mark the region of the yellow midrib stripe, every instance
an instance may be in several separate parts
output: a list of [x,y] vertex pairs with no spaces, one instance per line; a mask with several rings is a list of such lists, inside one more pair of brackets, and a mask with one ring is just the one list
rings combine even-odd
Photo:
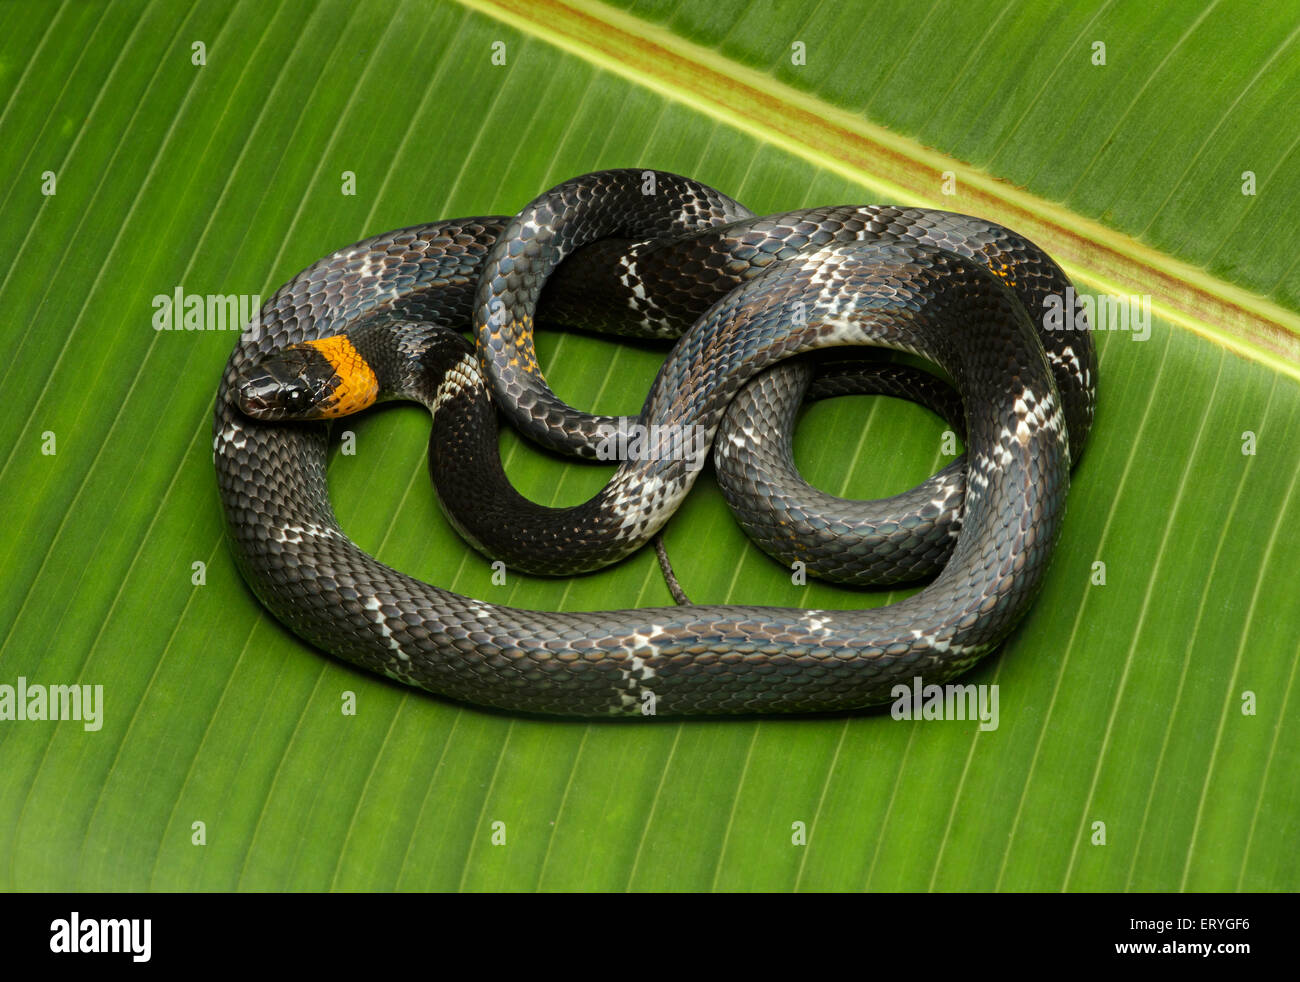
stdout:
[[[729,126],[800,157],[869,190],[878,199],[906,205],[967,211],[1011,227],[1047,250],[1073,279],[1113,295],[1150,295],[1152,314],[1300,380],[1300,314],[1161,252],[1137,240],[865,120],[622,11],[586,0],[459,0],[464,4],[637,84],[659,92]],[[940,174],[953,172],[959,192],[954,196],[939,195]]]

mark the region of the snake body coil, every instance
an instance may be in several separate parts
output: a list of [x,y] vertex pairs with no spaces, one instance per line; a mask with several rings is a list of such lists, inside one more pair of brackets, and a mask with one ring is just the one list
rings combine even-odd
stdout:
[[[1036,328],[1045,297],[1062,295],[1069,282],[1045,253],[1001,226],[949,213],[883,207],[810,209],[761,219],[711,188],[663,172],[607,171],[574,179],[542,195],[519,215],[432,223],[377,236],[323,258],[277,291],[235,348],[216,396],[214,458],[232,549],[243,574],[264,605],[300,636],[339,657],[410,684],[472,703],[560,715],[766,713],[853,709],[886,701],[898,681],[942,682],[992,650],[1025,612],[1039,586],[1060,530],[1071,465],[1090,429],[1095,399],[1096,358],[1088,333]],[[560,551],[568,568],[591,568],[625,555],[660,528],[692,483],[700,462],[689,455],[624,460],[602,495],[575,509],[543,509],[514,496],[495,457],[495,406],[533,437],[553,448],[588,457],[619,426],[697,427],[715,449],[720,481],[773,555],[810,557],[816,569],[873,582],[943,569],[924,590],[893,606],[861,610],[817,610],[721,605],[568,613],[515,609],[460,596],[393,571],[358,549],[339,528],[326,491],[324,426],[250,419],[249,374],[278,351],[344,334],[378,371],[375,387],[422,399],[435,410],[431,457],[440,496],[469,538],[490,554],[543,572]],[[784,443],[811,373],[792,355],[845,345],[876,345],[918,354],[942,367],[963,397],[968,458],[891,503],[821,502],[835,513],[808,543],[784,531],[803,494]],[[533,353],[531,330],[538,314],[551,321],[668,337],[683,333],[636,420],[589,416],[566,407],[546,386]],[[472,492],[487,485],[503,513],[476,518]],[[868,546],[840,542],[868,504]],[[908,369],[883,368],[875,390],[916,382]],[[474,328],[476,349],[454,332]],[[943,395],[917,395],[937,408]]]

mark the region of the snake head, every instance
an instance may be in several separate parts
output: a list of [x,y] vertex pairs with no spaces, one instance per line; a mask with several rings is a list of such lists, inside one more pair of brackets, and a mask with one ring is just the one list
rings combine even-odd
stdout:
[[379,382],[373,370],[346,335],[335,336],[292,345],[257,360],[242,370],[234,385],[240,410],[252,418],[266,421],[330,419],[358,412],[374,403],[379,392]]

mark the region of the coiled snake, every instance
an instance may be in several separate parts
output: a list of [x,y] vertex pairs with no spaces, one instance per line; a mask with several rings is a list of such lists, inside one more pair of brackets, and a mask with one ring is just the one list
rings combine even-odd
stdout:
[[[323,258],[276,291],[235,347],[217,392],[213,457],[232,550],[247,583],[275,616],[309,642],[360,666],[455,699],[514,710],[575,716],[777,713],[853,709],[886,701],[898,681],[941,682],[967,668],[1003,640],[1036,595],[1060,530],[1071,462],[1086,441],[1095,402],[1096,357],[1089,333],[1038,327],[1047,297],[1062,296],[1070,282],[1051,259],[1017,234],[986,221],[943,212],[877,206],[815,208],[762,218],[706,186],[663,171],[622,170],[583,175],[546,192],[517,215],[436,222],[375,236]],[[417,398],[435,411],[430,459],[438,494],[457,528],[489,556],[537,572],[591,569],[623,557],[656,533],[689,489],[711,444],[723,487],[771,553],[858,582],[889,582],[941,570],[926,588],[897,604],[859,611],[708,605],[593,612],[545,612],[510,608],[447,592],[384,566],[351,543],[333,515],[325,478],[327,427],[316,421],[386,398]],[[962,396],[968,455],[910,494],[884,502],[808,501],[788,454],[789,431],[813,370],[795,355],[823,347],[878,345],[922,356],[944,370]],[[564,405],[546,386],[532,348],[536,316],[549,322],[665,337],[681,335],[636,419],[588,416]],[[546,447],[590,458],[620,430],[693,434],[666,452],[627,454],[606,489],[585,505],[551,510],[524,500],[508,484],[496,452],[497,410]],[[939,408],[945,389],[909,367],[868,366],[864,391],[902,391]],[[812,514],[810,540],[788,530]]]

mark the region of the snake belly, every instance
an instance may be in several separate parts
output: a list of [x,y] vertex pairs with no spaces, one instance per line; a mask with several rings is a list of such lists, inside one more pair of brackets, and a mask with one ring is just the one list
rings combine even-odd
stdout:
[[[292,343],[329,335],[375,312],[460,330],[476,319],[486,372],[507,415],[528,403],[535,429],[571,434],[570,410],[530,397],[502,404],[500,391],[541,376],[518,334],[521,295],[529,331],[541,288],[562,257],[604,235],[641,239],[662,264],[672,264],[669,237],[698,259],[713,241],[748,253],[748,236],[772,236],[786,224],[765,225],[672,174],[675,201],[648,225],[593,221],[558,250],[542,231],[571,219],[565,197],[547,199],[548,214],[440,222],[376,236],[329,256],[300,273],[267,301],[257,326],[242,335],[219,387],[214,420],[214,462],[233,553],[244,577],[269,610],[304,639],[354,664],[455,699],[512,710],[573,716],[783,713],[854,709],[886,701],[899,680],[943,681],[991,651],[1023,614],[1039,586],[1061,528],[1073,440],[1081,444],[1091,418],[1095,364],[1087,336],[1063,339],[1051,357],[1022,300],[985,254],[871,229],[866,209],[846,209],[858,218],[841,219],[818,209],[813,222],[848,228],[839,238],[805,234],[779,262],[726,266],[737,282],[721,297],[702,289],[675,318],[687,322],[702,305],[708,317],[679,344],[642,419],[685,420],[694,411],[715,431],[742,382],[789,355],[822,347],[873,343],[923,355],[945,369],[964,397],[969,459],[960,530],[944,571],[920,593],[887,608],[827,611],[729,604],[590,612],[531,611],[487,603],[431,586],[379,563],[350,541],[335,519],[325,483],[325,427],[257,423],[241,414],[230,397],[232,384],[248,361]],[[590,269],[612,261],[625,288],[622,307],[645,320],[645,298],[666,309],[666,295],[636,278],[625,262],[592,247]],[[626,172],[606,172],[560,186],[607,204]],[[491,349],[529,370],[503,387]],[[1086,377],[1083,395],[1058,389],[1057,380]],[[520,256],[541,259],[541,270],[521,268]],[[797,329],[790,323],[793,303],[804,305]],[[728,234],[728,228],[749,221],[759,225]]]

